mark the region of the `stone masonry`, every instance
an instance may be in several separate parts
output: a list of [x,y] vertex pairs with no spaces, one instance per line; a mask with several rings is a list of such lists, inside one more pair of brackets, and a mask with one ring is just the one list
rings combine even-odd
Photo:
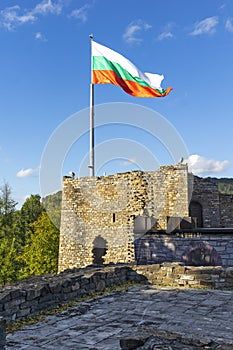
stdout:
[[[160,263],[164,261],[181,261],[192,265],[192,261],[199,260],[199,264],[233,266],[233,242],[232,238],[233,222],[233,195],[223,194],[219,192],[217,184],[211,178],[203,179],[188,173],[188,168],[186,164],[177,164],[169,166],[162,166],[156,171],[147,172],[135,171],[107,176],[78,178],[64,177],[63,182],[62,209],[60,235],[59,262],[59,273],[67,268],[82,267],[94,264],[127,263],[135,261],[143,263],[140,254],[145,256],[146,263]],[[193,229],[194,227],[198,229],[222,228],[222,233],[197,231],[190,232],[184,231],[180,236],[176,233],[172,236],[174,229]],[[142,244],[146,245],[143,253],[138,254],[139,250],[137,244],[142,247],[139,239],[149,232],[154,236]]]
[[5,347],[5,339],[6,341],[5,332],[5,324],[6,322],[4,318],[2,317],[0,317],[0,350],[3,350]]
[[76,178],[64,177],[63,182],[62,212],[61,219],[59,259],[59,272],[68,268],[83,267],[95,263],[126,263],[135,261],[134,245],[135,235],[135,218],[147,218],[156,230],[167,229],[167,222],[169,217],[188,217],[189,198],[188,193],[188,170],[187,165],[178,164],[173,166],[162,166],[157,171],[149,172],[135,171],[107,176]]
[[193,178],[193,187],[191,205],[193,201],[194,202],[199,204],[202,217],[202,227],[206,228],[221,227],[225,228],[233,227],[233,195],[219,193],[217,185],[211,178],[202,178],[195,176]]
[[9,322],[24,318],[33,316],[43,311],[49,310],[68,302],[81,299],[81,298],[92,295],[96,292],[102,292],[107,288],[131,282],[164,286],[192,288],[206,287],[216,289],[228,289],[232,291],[233,285],[233,267],[224,268],[220,266],[216,267],[196,267],[184,266],[178,263],[165,263],[140,266],[132,264],[125,266],[107,266],[100,268],[92,268],[76,269],[65,271],[57,275],[46,275],[34,277],[14,283],[10,283],[5,286],[0,288],[0,331],[3,333],[5,325],[5,320]]
[[173,232],[169,234],[158,232],[154,232],[146,234],[139,238],[135,242],[135,258],[138,264],[153,264],[167,262],[181,262],[186,265],[197,266],[220,266],[228,267],[233,266],[233,229],[223,229],[221,230],[207,229],[202,232],[198,232],[198,230],[193,230],[190,232]]

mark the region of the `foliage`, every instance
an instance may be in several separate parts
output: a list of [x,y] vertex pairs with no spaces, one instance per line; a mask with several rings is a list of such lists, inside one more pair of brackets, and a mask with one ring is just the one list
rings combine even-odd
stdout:
[[12,228],[14,221],[14,214],[16,210],[15,208],[17,204],[18,203],[14,201],[11,196],[11,189],[8,183],[5,182],[1,188],[0,191],[0,226],[2,233],[3,237],[7,236],[12,235]]
[[15,208],[17,203],[12,199],[10,186],[5,182],[0,189],[0,284],[4,284],[9,281],[13,281],[17,279],[17,276],[19,268],[18,257],[19,245],[17,241],[17,235],[15,234],[17,231],[15,223],[15,216],[16,210]]
[[233,194],[233,180],[232,183],[224,181],[219,181],[218,184],[218,189],[220,193],[227,194]]
[[17,252],[15,238],[7,237],[3,237],[0,241],[0,256],[1,258],[0,263],[0,285],[3,284],[3,286],[6,282],[15,281],[17,278],[18,273],[19,265],[17,258]]
[[32,195],[28,198],[26,200],[21,209],[20,214],[20,229],[22,234],[23,232],[23,240],[22,244],[25,245],[26,242],[32,232],[33,228],[32,223],[36,221],[45,210],[41,202],[41,198],[37,193],[36,195]]
[[208,180],[206,181],[210,181],[212,182],[217,186],[218,190],[221,194],[233,194],[233,178],[214,178],[208,177],[204,179]]
[[28,224],[29,224],[37,220],[39,217],[45,210],[41,202],[41,198],[37,193],[36,195],[32,195],[28,198],[27,198],[25,202],[22,206],[21,211],[21,216],[24,221]]
[[53,273],[57,272],[59,230],[53,225],[41,202],[41,198],[38,194],[30,196],[25,202],[20,210],[16,210],[17,203],[12,198],[10,186],[5,182],[0,189],[0,285],[23,278],[26,278],[33,274]]
[[56,227],[51,221],[47,213],[43,211],[41,215],[36,221],[31,224],[32,230],[31,235],[27,242],[25,246],[24,251],[22,258],[26,266],[25,269],[26,277],[33,275],[37,275],[49,273],[57,273],[58,254],[59,244],[59,231]]
[[63,191],[58,191],[57,193],[50,195],[49,195],[42,199],[42,203],[50,217],[52,221],[58,229],[59,227],[60,229],[61,212],[62,192]]

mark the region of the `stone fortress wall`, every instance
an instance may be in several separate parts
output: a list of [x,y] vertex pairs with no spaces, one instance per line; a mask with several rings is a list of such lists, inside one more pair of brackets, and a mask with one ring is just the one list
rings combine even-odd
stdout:
[[[217,184],[210,178],[202,178],[195,176],[193,178],[193,184],[192,199],[190,205],[191,215],[196,213],[195,211],[199,211],[200,223],[199,227],[210,228],[221,228],[233,227],[233,195],[227,194],[223,194],[219,192]],[[194,208],[194,213],[192,213],[192,204],[194,204]]]
[[167,217],[187,217],[189,200],[188,195],[188,171],[187,166],[179,164],[175,166],[164,166],[153,172],[134,171],[110,176],[76,178],[64,177],[63,184],[62,210],[60,236],[59,263],[59,271],[69,268],[86,266],[96,262],[113,263],[125,263],[135,261],[134,243],[135,237],[135,220],[139,219],[136,228],[139,235],[143,232],[139,228],[146,225],[148,229],[152,227],[167,230]]
[[[84,267],[92,264],[127,263],[137,261],[141,263],[161,263],[165,261],[178,261],[199,265],[214,265],[233,266],[233,195],[224,195],[219,192],[216,184],[209,179],[202,179],[188,173],[188,167],[184,163],[168,166],[162,166],[156,171],[147,172],[135,171],[107,176],[78,178],[64,177],[63,182],[63,191],[59,259],[59,273],[67,268]],[[188,232],[189,228],[224,228],[225,232]],[[174,232],[176,228],[186,230],[186,233],[179,234]],[[232,232],[225,229],[232,228]]]

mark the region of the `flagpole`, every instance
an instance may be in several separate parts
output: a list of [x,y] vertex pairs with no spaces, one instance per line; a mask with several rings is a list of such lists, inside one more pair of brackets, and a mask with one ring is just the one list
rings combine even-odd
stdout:
[[91,46],[91,74],[90,93],[90,163],[89,167],[90,171],[90,176],[95,176],[94,159],[95,161],[94,152],[94,84],[92,84],[92,46],[93,34],[90,34]]

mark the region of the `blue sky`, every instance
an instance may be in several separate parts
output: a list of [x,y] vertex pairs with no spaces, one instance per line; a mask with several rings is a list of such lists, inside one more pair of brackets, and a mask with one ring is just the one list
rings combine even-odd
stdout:
[[[195,173],[201,176],[232,177],[233,171],[232,139],[233,121],[232,115],[233,67],[233,2],[229,0],[168,0],[164,2],[152,0],[145,1],[121,0],[114,2],[107,0],[80,1],[76,0],[23,0],[2,0],[0,4],[0,40],[1,46],[0,63],[0,114],[1,118],[0,139],[0,182],[7,181],[11,186],[15,200],[21,203],[29,194],[40,193],[39,177],[41,169],[41,158],[47,143],[54,131],[71,116],[89,106],[90,62],[90,43],[89,34],[93,33],[96,41],[120,53],[129,59],[142,71],[164,74],[163,87],[173,86],[173,90],[167,97],[159,99],[146,99],[131,97],[118,87],[110,85],[95,85],[95,104],[118,102],[137,104],[158,112],[177,130],[187,147],[189,155],[187,160]],[[134,127],[130,128],[121,126],[104,126],[96,134],[96,144],[119,137],[126,139],[130,136],[134,141],[148,148],[158,160],[158,165],[170,164],[171,160],[163,153],[163,149]],[[88,135],[83,135],[68,152],[59,176],[65,175],[71,170],[77,172],[89,148]],[[99,169],[100,175],[104,172],[120,172],[136,169],[139,161],[136,154],[131,158],[119,159],[103,162]]]

